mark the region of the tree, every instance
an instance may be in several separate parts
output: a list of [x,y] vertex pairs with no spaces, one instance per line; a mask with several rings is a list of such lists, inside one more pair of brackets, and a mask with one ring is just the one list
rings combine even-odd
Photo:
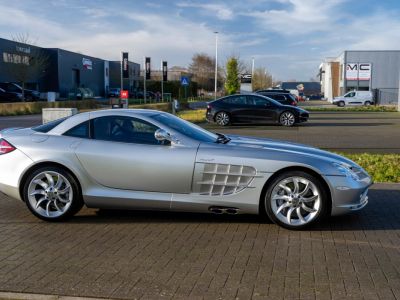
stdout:
[[29,34],[19,34],[12,37],[13,41],[20,45],[17,45],[14,53],[4,53],[3,56],[4,61],[7,62],[8,71],[12,76],[16,82],[21,84],[22,90],[22,100],[25,101],[25,86],[27,82],[36,78],[43,76],[45,70],[49,63],[49,59],[47,55],[41,49],[37,47],[31,47],[33,44],[29,37]]
[[239,73],[238,66],[238,62],[237,58],[233,57],[232,57],[228,59],[226,67],[226,74],[225,89],[227,94],[230,95],[236,93],[240,88]]
[[205,90],[210,91],[214,89],[215,67],[215,59],[210,56],[204,53],[198,53],[193,55],[192,62],[189,67],[189,71],[193,74],[193,80],[197,82],[200,89],[204,89]]
[[273,85],[273,80],[272,75],[265,69],[267,68],[256,68],[253,75],[252,82],[252,87],[253,91],[254,91],[262,89],[271,88]]

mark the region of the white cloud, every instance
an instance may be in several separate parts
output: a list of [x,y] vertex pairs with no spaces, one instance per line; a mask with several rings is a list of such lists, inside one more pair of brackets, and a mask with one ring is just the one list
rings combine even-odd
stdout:
[[[121,28],[108,27],[105,20],[97,23],[92,23],[85,20],[75,24],[71,21],[71,26],[67,27],[62,24],[45,18],[41,18],[24,10],[4,7],[0,11],[0,35],[6,38],[11,27],[13,33],[29,32],[32,38],[39,37],[37,44],[44,47],[56,47],[110,60],[118,60],[122,51],[130,51],[131,59],[142,64],[143,56],[151,56],[153,66],[158,68],[160,59],[168,60],[170,65],[187,65],[190,61],[193,54],[197,52],[204,52],[213,55],[215,50],[215,37],[212,29],[208,28],[205,24],[192,22],[178,16],[152,14],[120,12],[118,17],[127,20],[126,24]],[[225,45],[231,45],[228,36],[220,34],[219,39]],[[99,12],[94,10],[84,12],[96,16]]]
[[213,4],[199,3],[185,2],[181,2],[177,4],[178,7],[187,8],[199,8],[208,12],[208,16],[214,16],[221,20],[232,20],[234,17],[234,12],[228,6],[221,4]]

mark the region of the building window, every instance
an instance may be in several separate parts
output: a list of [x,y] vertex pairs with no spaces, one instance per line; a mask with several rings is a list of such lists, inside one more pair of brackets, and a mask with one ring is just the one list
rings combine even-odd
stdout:
[[9,63],[22,64],[29,65],[29,56],[22,55],[16,54],[12,54],[4,52],[3,53],[3,60],[5,63]]

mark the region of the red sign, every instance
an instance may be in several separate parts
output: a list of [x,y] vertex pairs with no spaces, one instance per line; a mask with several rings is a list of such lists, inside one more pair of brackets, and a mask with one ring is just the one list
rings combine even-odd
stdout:
[[129,98],[129,94],[127,90],[121,90],[120,94],[120,98],[123,99],[127,99]]

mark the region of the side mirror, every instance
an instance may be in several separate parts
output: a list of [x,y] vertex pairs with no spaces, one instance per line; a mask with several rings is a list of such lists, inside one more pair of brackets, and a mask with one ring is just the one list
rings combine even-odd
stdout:
[[154,135],[156,140],[161,141],[159,142],[167,141],[171,142],[172,141],[172,137],[171,136],[168,132],[163,129],[157,129]]

